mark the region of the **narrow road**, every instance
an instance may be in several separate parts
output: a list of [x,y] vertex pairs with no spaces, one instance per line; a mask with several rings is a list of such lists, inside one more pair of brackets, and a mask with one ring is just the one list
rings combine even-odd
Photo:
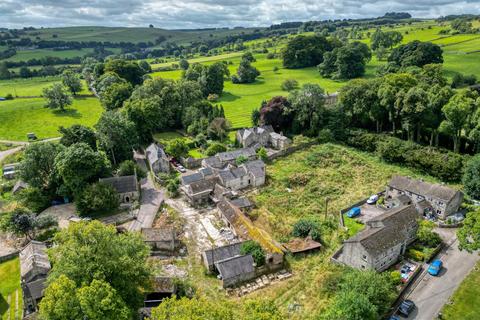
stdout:
[[424,265],[424,271],[418,278],[405,298],[415,302],[416,308],[412,313],[408,319],[415,319],[424,320],[437,319],[438,314],[449,299],[456,289],[473,268],[480,259],[480,255],[477,253],[470,254],[465,251],[458,250],[458,241],[455,234],[455,229],[443,229],[441,236],[450,238],[446,241],[447,245],[436,258],[443,260],[443,269],[438,277],[430,276],[426,271],[429,265]]
[[153,182],[150,173],[146,176],[148,177],[141,180],[141,198],[139,211],[136,220],[133,220],[129,226],[128,231],[139,231],[143,228],[148,228],[152,227],[155,217],[161,205],[164,200],[164,195],[163,191],[157,190]]
[[17,147],[3,151],[0,151],[0,162],[1,162],[7,157],[19,151],[24,147],[22,146],[18,147]]

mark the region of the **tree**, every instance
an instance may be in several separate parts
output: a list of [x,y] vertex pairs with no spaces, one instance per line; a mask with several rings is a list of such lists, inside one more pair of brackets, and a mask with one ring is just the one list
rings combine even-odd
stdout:
[[297,81],[294,79],[287,79],[283,81],[281,85],[281,89],[284,91],[291,91],[297,88],[298,86],[298,81]]
[[334,79],[349,79],[362,76],[365,72],[366,63],[371,59],[371,52],[367,45],[359,42],[353,42],[341,47],[336,48],[332,51],[325,53],[323,63],[318,66],[320,74],[325,77],[331,77]]
[[108,161],[105,155],[94,151],[91,147],[84,143],[78,143],[70,146],[60,152],[55,159],[55,167],[60,177],[62,177],[64,184],[72,194],[80,194],[88,183],[96,181],[100,177],[104,176],[109,172],[110,168]]
[[259,109],[253,109],[251,113],[251,120],[253,125],[255,126],[259,125],[261,114]]
[[143,83],[143,76],[145,72],[137,63],[133,61],[129,61],[122,59],[113,59],[105,62],[104,73],[112,72],[116,73],[120,77],[124,79],[128,82],[133,85],[138,85]]
[[270,125],[277,131],[289,130],[292,122],[292,116],[288,113],[291,108],[291,103],[287,98],[280,96],[276,96],[271,99],[265,104],[263,104],[260,110],[260,124],[265,125]]
[[397,31],[392,31],[384,32],[379,28],[372,34],[371,39],[371,46],[372,50],[376,50],[382,47],[385,48],[391,48],[400,43],[403,39],[403,37],[401,33]]
[[199,82],[202,87],[203,94],[206,98],[209,94],[214,94],[221,95],[223,91],[224,85],[224,77],[225,73],[224,64],[221,62],[217,62],[205,68],[199,80]]
[[4,214],[0,222],[0,229],[7,232],[11,232],[17,235],[23,235],[27,239],[32,240],[32,233],[35,227],[35,218],[33,213],[28,210],[24,208],[18,207],[13,210],[12,212]]
[[213,156],[217,154],[218,153],[225,152],[227,149],[223,144],[219,143],[213,143],[209,145],[205,152],[206,155],[209,156]]
[[137,175],[137,179],[139,180],[146,177],[146,173],[137,163],[132,160],[126,160],[119,164],[117,175],[120,176],[128,176],[136,174]]
[[182,59],[179,61],[179,65],[182,70],[187,70],[189,67],[189,63],[186,59]]
[[0,80],[6,80],[11,78],[11,74],[6,63],[4,62],[2,63],[0,63]]
[[145,74],[148,73],[152,72],[152,70],[151,66],[147,61],[143,60],[140,60],[138,64],[141,69],[142,69]]
[[322,315],[322,319],[335,320],[333,319],[354,320],[373,320],[378,319],[378,311],[374,304],[368,300],[366,296],[357,294],[356,292],[345,292],[341,291],[335,298],[333,304],[328,307],[326,313]]
[[430,42],[423,42],[416,40],[404,45],[402,45],[394,49],[393,50],[388,59],[388,61],[398,66],[405,67],[412,66],[416,66],[421,67],[427,64],[443,63],[442,49],[437,45]]
[[434,248],[441,244],[442,240],[438,233],[434,232],[433,230],[435,226],[433,222],[425,220],[421,220],[423,221],[419,221],[419,226],[417,230],[417,238],[422,244],[427,246],[431,248]]
[[87,284],[92,285],[94,280],[101,280],[106,282],[113,288],[124,303],[133,311],[143,304],[143,297],[142,288],[147,288],[150,277],[150,273],[146,261],[149,254],[149,250],[138,233],[128,233],[118,234],[114,226],[108,226],[98,221],[71,223],[68,228],[61,231],[55,235],[54,240],[56,246],[52,247],[49,253],[52,265],[48,278],[48,283],[53,283],[63,275],[75,283],[77,289]]
[[465,168],[465,172],[464,173],[462,183],[463,181],[464,188],[467,194],[474,199],[480,199],[480,155],[477,155],[471,159],[467,164]]
[[325,37],[316,35],[312,36],[297,36],[289,40],[285,48],[282,53],[283,61],[283,66],[286,68],[300,68],[316,66],[323,62],[323,56],[325,52],[333,50],[334,44]]
[[462,250],[466,250],[469,252],[478,251],[480,248],[480,211],[476,210],[477,211],[469,212],[463,222],[463,226],[457,231],[457,235],[459,242],[459,248]]
[[174,296],[163,300],[161,304],[157,307],[152,309],[151,320],[199,320],[205,319],[214,320],[230,320],[239,319],[235,314],[234,309],[234,305],[229,302],[208,300],[202,297],[189,299],[186,296],[179,299]]
[[100,149],[104,151],[115,165],[123,161],[131,158],[133,150],[138,146],[139,140],[134,123],[129,120],[123,113],[112,111],[108,111],[103,113],[95,126]]
[[79,75],[71,70],[65,70],[62,74],[62,82],[65,87],[75,96],[76,94],[82,90],[82,84]]
[[33,212],[41,212],[47,208],[51,205],[51,195],[45,192],[38,188],[32,187],[27,187],[18,193],[15,198],[19,201],[21,205],[29,209]]
[[290,94],[288,99],[291,104],[291,109],[290,111],[293,115],[293,132],[304,132],[308,135],[316,135],[322,124],[325,112],[325,103],[324,90],[315,84],[305,84],[301,89]]
[[26,147],[23,158],[21,162],[19,170],[20,172],[20,179],[29,184],[30,186],[38,189],[45,193],[55,193],[60,184],[60,179],[55,166],[55,159],[58,154],[62,152],[65,148],[62,144],[47,142],[42,143],[31,144]]
[[43,89],[43,95],[47,102],[45,106],[52,109],[59,109],[64,112],[65,107],[72,104],[72,99],[64,86],[58,83],[56,83],[49,87]]
[[242,244],[240,249],[240,253],[244,255],[249,254],[251,254],[253,258],[255,263],[257,266],[261,266],[265,264],[265,252],[259,243],[251,240],[250,240],[243,243]]
[[266,149],[263,147],[262,147],[257,151],[257,155],[262,161],[267,162],[269,161],[268,155]]
[[99,77],[95,83],[94,87],[98,94],[102,95],[103,91],[104,91],[112,85],[116,83],[122,83],[124,84],[129,83],[124,79],[120,77],[120,76],[113,72],[108,72],[103,74]]
[[184,139],[174,139],[167,144],[166,149],[165,151],[171,156],[177,159],[179,159],[188,155],[189,148]]
[[429,105],[428,96],[427,92],[421,88],[417,87],[412,87],[403,97],[402,106],[400,114],[402,118],[403,125],[407,132],[408,139],[412,141],[415,140],[414,135],[416,131],[418,132],[417,137],[418,141],[420,137],[421,122],[424,118],[425,113],[427,113],[427,109]]
[[471,22],[465,19],[459,18],[452,21],[451,24],[452,29],[458,33],[468,33],[472,32],[473,27]]
[[106,184],[100,183],[94,183],[86,187],[75,201],[76,208],[80,215],[81,216],[86,216],[90,217],[112,212],[119,208],[119,202],[118,195],[115,189],[111,186]]
[[208,136],[213,139],[218,139],[222,141],[228,136],[228,132],[231,126],[229,121],[222,117],[216,117],[218,118],[213,119],[209,125],[207,131]]
[[232,82],[235,83],[253,83],[258,76],[260,75],[260,71],[251,65],[251,59],[247,56],[244,55],[237,70],[237,74],[233,76],[232,77]]
[[445,119],[441,124],[439,130],[443,132],[452,136],[454,144],[454,148],[453,148],[456,153],[459,153],[460,149],[460,138],[463,130],[467,128],[469,117],[472,113],[475,107],[475,102],[467,93],[463,92],[459,92],[454,95],[449,101],[442,109]]
[[62,134],[60,141],[61,144],[67,147],[73,144],[82,142],[88,144],[92,149],[97,150],[97,141],[95,133],[91,128],[79,124],[75,124],[67,128],[61,126],[59,129],[59,133]]
[[103,90],[100,99],[102,104],[106,110],[112,110],[117,109],[122,107],[124,102],[129,98],[132,92],[132,87],[129,83],[125,82],[121,82],[119,83],[114,83]]
[[78,319],[99,319],[114,320],[118,319],[127,320],[131,318],[131,312],[117,293],[108,283],[102,280],[93,280],[90,285],[86,285],[79,288],[74,281],[63,275],[62,275],[48,286],[44,296],[39,306],[41,319],[57,320]]

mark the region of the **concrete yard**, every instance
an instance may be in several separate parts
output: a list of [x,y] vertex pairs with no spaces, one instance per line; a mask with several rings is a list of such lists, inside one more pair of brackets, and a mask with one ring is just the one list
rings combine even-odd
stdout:
[[361,212],[360,217],[359,215],[356,219],[364,223],[367,221],[372,219],[380,215],[386,211],[380,208],[379,208],[374,204],[368,204],[366,203],[361,206],[360,205]]

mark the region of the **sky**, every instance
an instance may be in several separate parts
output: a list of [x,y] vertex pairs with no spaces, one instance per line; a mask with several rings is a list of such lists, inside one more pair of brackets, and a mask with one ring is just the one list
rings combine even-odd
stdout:
[[0,27],[21,28],[26,26],[43,27],[76,26],[113,26],[146,27],[151,24],[158,28],[177,29],[244,26],[267,26],[281,22],[352,18],[376,17],[390,11],[409,12],[412,16],[422,18],[438,17],[443,15],[469,13],[480,14],[480,0],[365,0],[361,1],[351,0],[178,0],[174,1],[170,0],[0,0]]

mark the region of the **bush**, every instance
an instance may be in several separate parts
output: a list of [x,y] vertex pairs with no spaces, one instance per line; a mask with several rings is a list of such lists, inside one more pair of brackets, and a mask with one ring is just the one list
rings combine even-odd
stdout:
[[319,222],[314,220],[310,218],[305,218],[298,220],[295,224],[292,231],[292,233],[293,237],[305,238],[309,236],[314,240],[316,241],[320,241],[321,239],[321,226]]
[[248,161],[248,158],[246,156],[240,155],[241,156],[237,157],[235,161],[237,166],[238,166]]
[[275,58],[275,54],[273,53],[268,53],[266,56],[267,59],[274,59]]
[[413,248],[411,248],[407,250],[407,258],[420,262],[426,261],[425,260],[425,256],[423,253],[423,252]]
[[95,183],[90,185],[85,188],[80,196],[76,199],[75,204],[80,216],[94,216],[102,214],[109,213],[115,210],[119,207],[119,201],[118,196],[116,190],[112,186],[101,183]]
[[400,285],[402,283],[402,279],[401,274],[399,271],[395,270],[390,273],[391,281],[396,285]]
[[118,176],[125,176],[134,175],[136,172],[137,178],[139,182],[141,179],[146,177],[146,172],[136,163],[132,160],[127,160],[123,162],[119,165],[119,167],[117,173]]
[[297,81],[294,79],[287,79],[283,81],[281,85],[281,89],[284,91],[291,91],[297,88],[298,86],[298,81]]
[[213,143],[207,148],[205,152],[207,156],[213,156],[217,154],[218,153],[225,152],[227,149],[223,144],[219,143]]
[[22,205],[27,208],[34,212],[40,213],[41,212],[50,206],[51,199],[39,189],[32,187],[28,187],[17,194],[17,198]]
[[419,226],[417,232],[417,238],[420,243],[430,248],[435,248],[442,243],[442,240],[438,233],[434,232],[433,230],[435,226],[434,222],[423,220],[419,222]]
[[251,241],[247,241],[242,244],[240,250],[241,254],[245,255],[247,254],[251,254],[257,266],[261,266],[265,264],[265,253],[263,249],[260,245],[259,243],[249,240]]
[[463,176],[463,182],[466,193],[471,197],[475,199],[480,199],[480,154],[474,157],[467,163],[464,175]]
[[12,94],[10,93],[8,93],[5,97],[6,100],[13,100],[14,98]]

